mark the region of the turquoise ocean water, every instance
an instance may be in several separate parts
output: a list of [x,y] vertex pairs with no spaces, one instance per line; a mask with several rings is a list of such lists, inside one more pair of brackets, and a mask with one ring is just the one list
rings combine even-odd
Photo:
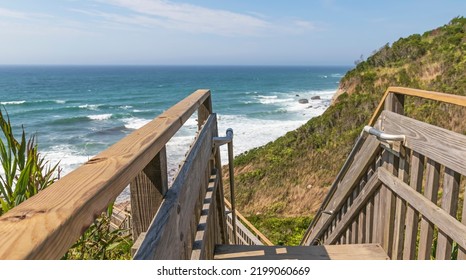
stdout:
[[[95,155],[146,123],[197,89],[202,88],[211,88],[214,112],[218,113],[220,136],[230,126],[235,132],[235,155],[264,144],[303,124],[312,117],[319,115],[327,108],[341,78],[350,67],[324,67],[194,66],[0,66],[0,104],[6,109],[17,132],[22,125],[29,134],[33,133],[37,136],[40,150],[52,162],[59,161],[64,175]],[[193,117],[168,145],[169,169],[174,173],[194,134],[196,122]],[[297,101],[302,98],[310,99],[308,104],[301,104]],[[320,96],[319,100],[310,100],[314,96]]]

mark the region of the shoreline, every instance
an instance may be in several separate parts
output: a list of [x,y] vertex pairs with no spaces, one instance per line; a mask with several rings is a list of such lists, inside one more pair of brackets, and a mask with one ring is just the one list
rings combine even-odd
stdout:
[[[245,150],[236,150],[234,156],[235,157],[256,148],[262,147],[266,145],[271,142],[275,141],[289,132],[297,129],[306,123],[313,118],[322,115],[329,107],[333,105],[333,99],[340,89],[339,86],[331,98],[327,98],[319,99],[312,99],[321,102],[320,108],[324,108],[324,110],[320,110],[318,114],[312,115],[308,118],[304,119],[301,121],[297,121],[298,125],[287,130],[281,134],[269,141],[265,141],[259,145],[253,146]],[[126,209],[131,206],[130,201],[130,196],[129,185],[117,198],[115,201],[115,205],[116,205],[121,209]],[[171,166],[168,171],[168,176],[169,186],[172,184],[179,169]],[[224,166],[228,162],[227,151],[224,149],[221,150],[222,165]],[[219,116],[219,134],[221,135],[225,125],[221,125],[221,120],[222,116]],[[296,103],[299,103],[299,99],[304,98],[304,96],[296,96]],[[307,110],[314,109],[307,103],[308,107],[307,107],[302,110]],[[311,96],[307,96],[311,102]],[[235,143],[239,142],[236,139]],[[276,122],[275,120],[270,122]],[[181,158],[181,163],[183,160]],[[189,146],[190,144],[186,145]]]

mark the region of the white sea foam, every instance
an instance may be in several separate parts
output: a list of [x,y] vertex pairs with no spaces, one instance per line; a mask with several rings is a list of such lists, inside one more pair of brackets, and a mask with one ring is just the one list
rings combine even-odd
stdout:
[[[274,140],[289,131],[297,128],[306,122],[307,119],[278,121],[274,120],[264,120],[252,119],[245,116],[230,115],[219,116],[218,126],[219,124],[219,135],[221,136],[225,135],[227,128],[232,128],[234,131],[234,156],[254,148],[267,144],[269,142]],[[227,150],[223,147],[221,150],[222,163],[226,163],[228,159],[227,154]]]
[[292,101],[294,101],[294,99],[290,98],[279,99],[279,98],[261,98],[257,100],[262,104],[271,104],[284,103]]
[[92,104],[86,104],[82,105],[77,106],[82,109],[94,110],[98,110],[99,106],[100,106],[102,105]]
[[64,100],[55,100],[55,103],[60,104],[64,104],[67,102]]
[[140,118],[132,117],[130,118],[126,118],[121,120],[125,123],[125,127],[129,129],[133,129],[135,130],[140,128],[149,122],[151,121],[149,120]]
[[94,120],[107,120],[111,118],[112,116],[112,114],[98,114],[96,115],[91,115],[87,116],[89,119]]
[[125,110],[133,108],[133,106],[127,105],[125,106],[119,106],[120,109],[125,109]]
[[50,163],[54,165],[54,164],[58,163],[61,171],[60,175],[63,176],[67,174],[78,167],[82,164],[89,160],[93,155],[85,155],[73,149],[73,146],[64,144],[62,145],[57,145],[52,147],[48,150],[44,151],[43,154],[46,159],[50,161]]
[[24,100],[20,100],[22,101],[10,101],[0,102],[1,105],[18,105],[23,104],[27,101]]

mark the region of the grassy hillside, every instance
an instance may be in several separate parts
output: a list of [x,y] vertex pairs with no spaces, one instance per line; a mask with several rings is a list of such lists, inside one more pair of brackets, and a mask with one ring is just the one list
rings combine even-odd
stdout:
[[[301,127],[262,147],[254,149],[239,156],[235,160],[236,168],[237,200],[239,210],[250,216],[267,218],[310,217],[315,213],[349,152],[362,127],[366,124],[384,92],[388,86],[403,86],[466,95],[466,18],[459,17],[444,26],[420,35],[416,34],[384,46],[364,61],[360,61],[354,69],[348,72],[341,81],[337,99],[322,116],[314,118]],[[406,113],[411,116],[466,134],[466,125],[464,121],[464,113],[456,108],[431,102],[425,102],[410,98],[406,102]],[[272,228],[256,223],[260,229],[274,232]],[[275,221],[271,227],[280,228]]]

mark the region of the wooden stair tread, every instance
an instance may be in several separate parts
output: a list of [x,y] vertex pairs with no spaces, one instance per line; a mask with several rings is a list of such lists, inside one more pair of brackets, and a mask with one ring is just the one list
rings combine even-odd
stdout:
[[352,244],[348,245],[334,245],[312,246],[275,246],[247,245],[216,245],[215,250],[214,259],[221,260],[277,260],[286,259],[309,260],[388,260],[389,258],[383,248],[378,244]]

